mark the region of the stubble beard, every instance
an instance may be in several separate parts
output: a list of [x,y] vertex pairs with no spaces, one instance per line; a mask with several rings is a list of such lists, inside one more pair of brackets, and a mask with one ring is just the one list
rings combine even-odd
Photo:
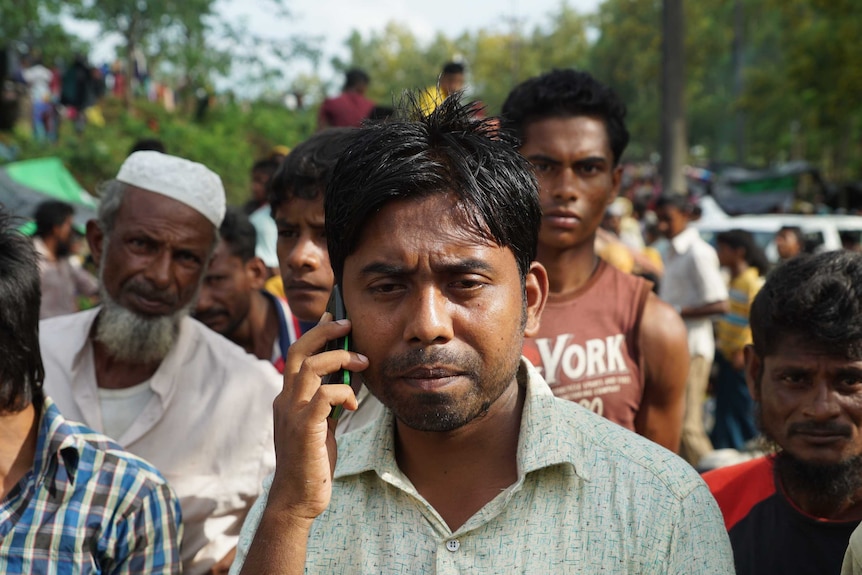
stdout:
[[[512,349],[516,349],[509,361],[490,372],[484,371],[482,359],[477,352],[453,352],[441,347],[419,348],[386,360],[378,372],[381,376],[368,389],[380,390],[374,395],[388,408],[401,423],[416,431],[444,433],[454,431],[487,414],[491,407],[516,380],[520,364],[520,352],[523,346],[523,329],[526,324],[526,304],[522,310],[520,333],[513,334]],[[457,396],[444,392],[432,392],[411,394],[407,396],[399,395],[397,388],[387,383],[397,379],[397,375],[420,365],[440,365],[457,366],[463,377],[470,381],[470,387],[464,394]],[[365,380],[376,375],[367,371],[360,374]]]

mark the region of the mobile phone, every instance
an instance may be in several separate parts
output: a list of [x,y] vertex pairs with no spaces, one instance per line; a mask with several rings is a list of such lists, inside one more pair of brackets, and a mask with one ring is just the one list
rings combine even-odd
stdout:
[[[340,289],[338,285],[334,285],[326,309],[326,311],[332,315],[334,321],[346,319],[347,315]],[[341,369],[335,372],[325,375],[322,379],[322,384],[337,384],[352,385],[352,373],[345,369]],[[340,350],[351,351],[350,336],[348,333],[347,335],[328,341],[324,347],[324,351]],[[334,419],[338,419],[343,411],[343,406],[334,406],[329,416]]]

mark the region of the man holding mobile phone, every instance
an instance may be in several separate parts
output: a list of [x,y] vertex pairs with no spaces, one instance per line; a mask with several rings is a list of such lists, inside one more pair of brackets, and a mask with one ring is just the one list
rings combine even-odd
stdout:
[[[344,573],[515,572],[716,573],[733,573],[730,547],[717,506],[697,474],[674,454],[571,403],[554,398],[541,376],[520,356],[524,336],[536,332],[548,291],[547,272],[534,258],[541,214],[535,180],[528,165],[490,122],[475,122],[456,95],[427,116],[409,110],[419,120],[391,122],[364,128],[335,168],[325,200],[328,253],[350,320],[324,321],[301,337],[288,352],[284,390],[274,403],[277,468],[266,496],[259,500],[244,527],[233,573]],[[333,405],[355,410],[356,398],[346,385],[321,385],[321,377],[343,368],[354,371],[387,409],[365,428],[336,440],[328,416]],[[350,334],[354,351],[337,350],[320,353],[327,341]]]

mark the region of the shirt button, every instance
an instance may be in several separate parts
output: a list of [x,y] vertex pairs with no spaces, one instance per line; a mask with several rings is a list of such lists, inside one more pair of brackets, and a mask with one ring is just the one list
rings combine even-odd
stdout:
[[454,540],[449,540],[446,544],[446,548],[451,552],[456,552],[460,547],[460,542],[456,539],[452,539]]

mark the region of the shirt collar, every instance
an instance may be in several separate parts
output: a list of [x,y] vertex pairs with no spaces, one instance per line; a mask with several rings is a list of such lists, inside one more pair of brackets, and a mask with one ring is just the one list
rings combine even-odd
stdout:
[[[527,393],[522,416],[517,454],[519,477],[540,469],[562,464],[571,465],[576,473],[585,480],[590,480],[591,460],[586,446],[590,443],[577,430],[573,431],[570,419],[559,407],[558,402],[565,401],[556,398],[542,377],[529,362],[522,358],[517,377],[519,386],[526,387]],[[384,409],[378,418],[365,427],[342,436],[339,440],[339,455],[334,475],[335,479],[374,470],[381,478],[400,484],[406,480],[399,469],[395,460],[394,437],[394,417],[388,409]]]
[[36,452],[33,470],[35,475],[43,479],[50,475],[56,475],[60,457],[63,461],[68,481],[73,484],[80,456],[81,445],[72,427],[61,414],[51,398],[46,396],[43,400],[41,412]]
[[699,235],[696,229],[687,226],[686,229],[670,240],[673,251],[677,254],[686,253]]

